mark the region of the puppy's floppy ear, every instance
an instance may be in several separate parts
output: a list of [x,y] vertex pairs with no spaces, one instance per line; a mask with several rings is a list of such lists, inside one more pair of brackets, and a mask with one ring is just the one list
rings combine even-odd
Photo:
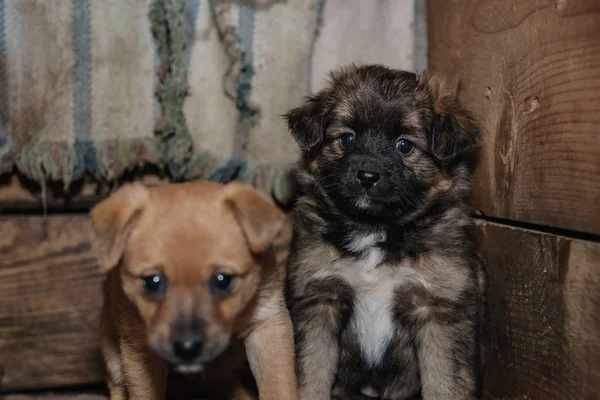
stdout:
[[307,99],[305,103],[301,106],[291,110],[284,117],[288,123],[288,127],[295,141],[303,152],[308,152],[320,145],[323,140],[323,111],[318,97],[312,97]]
[[429,77],[427,78],[433,109],[433,118],[430,135],[430,142],[431,150],[436,160],[441,166],[446,167],[450,165],[457,160],[473,145],[477,142],[480,132],[476,122],[471,113],[467,110],[457,101],[453,95],[445,90],[441,81],[435,78]]
[[284,226],[286,216],[275,204],[272,199],[257,190],[248,184],[237,182],[233,182],[226,185],[225,203],[231,210],[236,220],[243,232],[251,252],[255,254],[261,254],[271,246]]
[[107,271],[115,267],[120,261],[125,250],[127,241],[149,197],[148,189],[139,183],[126,184],[110,196],[93,207],[90,213],[92,224],[92,248],[102,270]]

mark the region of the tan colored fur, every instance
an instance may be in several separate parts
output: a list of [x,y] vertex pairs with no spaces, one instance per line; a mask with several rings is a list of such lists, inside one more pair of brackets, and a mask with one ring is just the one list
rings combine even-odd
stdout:
[[[230,343],[238,337],[244,342],[249,363],[258,385],[261,400],[298,399],[294,365],[293,335],[290,318],[283,299],[284,265],[276,262],[272,245],[284,225],[285,216],[269,198],[247,185],[238,183],[223,185],[207,182],[174,184],[158,188],[146,188],[138,184],[127,185],[91,210],[93,229],[93,246],[102,268],[108,271],[101,325],[101,347],[108,375],[108,384],[112,400],[124,398],[150,400],[165,399],[168,363],[158,355],[170,343],[176,321],[200,318],[203,322],[207,358],[204,382],[218,382],[214,388],[226,388],[230,399],[251,399],[251,395],[230,371],[244,355],[231,349]],[[217,269],[239,277],[230,295],[218,299],[211,293],[209,281]],[[144,291],[140,277],[160,271],[169,281],[163,298],[159,300],[149,298]],[[215,393],[216,399],[223,399],[224,394]]]

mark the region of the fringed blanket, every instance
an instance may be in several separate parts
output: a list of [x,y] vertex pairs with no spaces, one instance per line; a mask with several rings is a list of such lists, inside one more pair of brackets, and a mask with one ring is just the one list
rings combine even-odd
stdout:
[[239,179],[253,183],[283,201],[290,197],[289,166],[297,157],[296,147],[288,133],[281,115],[323,84],[327,70],[348,62],[382,62],[405,69],[414,69],[414,0],[368,2],[357,0],[0,0],[0,173],[16,169],[41,183],[49,179],[64,182],[66,186],[86,173],[98,179],[114,180],[130,168],[149,163],[168,167],[175,180],[208,179],[223,181]]

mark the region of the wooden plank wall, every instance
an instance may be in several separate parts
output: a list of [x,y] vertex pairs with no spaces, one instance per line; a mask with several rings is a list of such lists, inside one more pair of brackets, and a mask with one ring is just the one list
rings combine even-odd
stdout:
[[482,128],[483,138],[478,169],[474,184],[474,202],[479,212],[478,243],[488,276],[489,304],[488,330],[486,335],[487,363],[484,399],[600,399],[600,238],[600,2],[596,0],[428,0],[429,70],[443,76],[461,101],[476,114]]
[[103,375],[97,337],[101,297],[102,276],[91,251],[89,242],[90,224],[86,214],[51,215],[46,219],[40,215],[24,216],[0,216],[0,363],[2,391],[56,387],[101,382]]
[[485,263],[488,281],[488,328],[486,336],[486,350],[485,399],[511,400],[524,399],[600,399],[600,317],[598,313],[600,302],[600,243],[574,239],[568,237],[481,221],[478,227],[479,251]]
[[462,102],[475,112],[483,128],[484,138],[475,191],[477,206],[482,213],[489,216],[600,234],[600,213],[594,212],[600,203],[600,148],[598,139],[600,122],[600,2],[596,0],[546,0],[532,1],[510,0],[430,0],[428,19],[429,69],[443,75]]

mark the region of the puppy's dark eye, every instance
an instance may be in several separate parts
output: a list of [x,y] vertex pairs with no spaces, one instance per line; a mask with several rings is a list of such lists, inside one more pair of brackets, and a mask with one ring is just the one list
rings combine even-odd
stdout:
[[340,140],[342,147],[346,149],[350,147],[355,141],[355,135],[352,133],[348,132],[343,134],[340,138]]
[[411,153],[414,148],[414,147],[413,143],[408,140],[404,139],[400,139],[396,144],[396,148],[403,154],[407,154]]
[[232,290],[235,285],[236,280],[237,280],[236,276],[223,273],[216,273],[211,280],[211,286],[214,294],[221,296],[229,294]]
[[143,286],[145,290],[152,298],[156,300],[160,298],[166,288],[166,284],[167,282],[165,277],[160,274],[153,274],[141,278]]

